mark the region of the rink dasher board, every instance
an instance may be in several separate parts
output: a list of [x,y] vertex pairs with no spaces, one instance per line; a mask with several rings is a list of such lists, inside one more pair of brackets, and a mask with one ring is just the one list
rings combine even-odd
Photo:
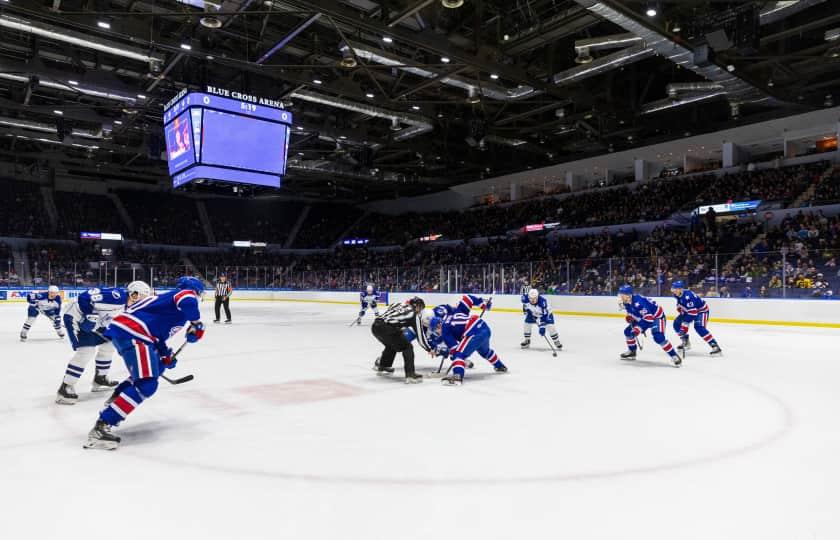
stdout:
[[[816,299],[771,299],[705,298],[709,305],[712,324],[723,324],[840,329],[840,310],[840,305],[837,301]],[[281,302],[357,306],[359,302],[359,293],[354,291],[293,291],[277,289],[237,289],[231,298],[235,302]],[[548,295],[554,314],[560,316],[624,319],[624,314],[619,308],[616,297],[605,296]],[[429,306],[456,302],[461,294],[425,293],[391,293],[391,301],[399,302],[416,295],[422,297]],[[521,295],[498,295],[493,295],[492,313],[522,314]],[[25,301],[25,295],[33,290],[44,290],[43,287],[0,288],[0,304]],[[674,297],[654,297],[655,301],[665,309],[669,322],[677,315]],[[68,288],[61,291],[63,297],[71,299],[89,288]],[[212,290],[204,294],[204,300],[212,300]],[[170,289],[156,289],[160,293]]]

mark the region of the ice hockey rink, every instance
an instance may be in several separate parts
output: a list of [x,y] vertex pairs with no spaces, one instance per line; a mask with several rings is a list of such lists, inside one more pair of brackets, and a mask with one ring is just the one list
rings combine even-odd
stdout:
[[[1,538],[8,539],[96,538],[295,539],[565,538],[574,539],[830,539],[840,537],[840,464],[838,330],[720,324],[709,323],[726,354],[712,359],[698,338],[681,369],[674,368],[650,339],[636,363],[617,360],[624,347],[621,319],[558,317],[564,349],[555,359],[537,339],[532,350],[520,351],[521,318],[513,313],[488,312],[495,348],[512,371],[499,376],[479,358],[461,388],[445,388],[435,379],[416,386],[375,376],[370,366],[381,349],[370,333],[370,315],[361,327],[347,327],[357,312],[355,306],[308,303],[234,302],[234,325],[210,325],[205,340],[185,348],[173,375],[195,374],[195,380],[177,387],[165,384],[118,429],[123,445],[114,453],[81,449],[106,394],[89,394],[92,365],[79,384],[80,404],[59,406],[53,400],[71,350],[40,317],[25,344],[17,341],[26,308],[21,304],[0,305],[0,335],[5,382],[0,399]],[[420,372],[429,373],[438,362],[418,354]],[[210,302],[204,302],[205,321],[211,321]],[[112,375],[126,374],[118,360]]]

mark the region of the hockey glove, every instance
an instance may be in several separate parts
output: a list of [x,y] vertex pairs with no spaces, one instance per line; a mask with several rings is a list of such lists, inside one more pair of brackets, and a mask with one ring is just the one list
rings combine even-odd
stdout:
[[165,345],[158,344],[157,348],[159,353],[161,366],[160,370],[162,372],[166,369],[171,369],[175,367],[177,363],[177,359],[174,355],[172,349]]
[[445,343],[442,343],[438,344],[435,350],[435,355],[438,356],[443,356],[445,357],[449,355],[450,351],[449,352],[449,348]]
[[492,307],[492,299],[489,299],[486,301],[480,306],[483,311],[490,311]]
[[635,319],[630,315],[626,315],[625,318],[626,322],[630,324],[634,324],[635,323]]
[[194,343],[200,340],[203,336],[205,332],[205,328],[203,323],[199,321],[200,322],[192,322],[189,328],[186,333],[186,340],[190,343]]
[[99,320],[99,316],[92,314],[85,316],[85,319],[80,322],[79,327],[84,332],[92,333],[96,327]]
[[545,336],[546,332],[546,327],[544,326],[540,326],[539,329],[539,335],[541,336]]

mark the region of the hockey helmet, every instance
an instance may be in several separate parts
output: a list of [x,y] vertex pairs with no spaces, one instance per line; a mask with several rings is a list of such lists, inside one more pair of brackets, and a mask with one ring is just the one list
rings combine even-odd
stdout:
[[421,298],[414,296],[406,302],[413,307],[416,312],[421,312],[425,307],[425,302]]
[[204,285],[200,279],[190,276],[182,276],[178,281],[175,288],[182,290],[192,290],[200,295],[204,292]]
[[676,280],[672,282],[671,286],[671,290],[678,289],[685,289],[685,282],[682,280]]
[[536,302],[539,297],[539,293],[537,289],[536,288],[532,288],[528,291],[527,296],[530,302],[535,304]]
[[129,295],[133,295],[136,294],[140,297],[146,297],[152,295],[151,287],[143,281],[138,280],[132,282],[128,284],[126,288]]
[[59,293],[59,287],[54,285],[52,285],[48,287],[48,293],[57,294]]
[[373,285],[369,284],[368,284],[366,288],[366,292],[367,294],[371,294],[374,292],[374,288]]
[[619,294],[624,295],[633,295],[633,288],[632,286],[628,284],[623,284],[625,285],[620,286],[618,290]]

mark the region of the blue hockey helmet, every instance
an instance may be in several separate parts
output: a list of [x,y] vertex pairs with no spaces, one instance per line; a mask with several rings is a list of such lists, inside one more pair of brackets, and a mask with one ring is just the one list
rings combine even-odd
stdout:
[[685,282],[682,280],[674,280],[671,285],[671,289],[685,289]]
[[195,292],[200,295],[204,292],[204,285],[200,279],[190,276],[183,276],[177,281],[176,288],[180,290],[191,290]]
[[625,285],[620,286],[618,290],[619,294],[628,295],[633,295],[633,288],[632,286],[628,284],[623,284]]
[[433,310],[435,317],[442,318],[446,316],[447,315],[447,311],[445,307],[446,306],[440,305],[435,307],[434,306]]
[[440,335],[442,328],[443,320],[441,317],[435,316],[429,320],[429,331],[434,335]]

